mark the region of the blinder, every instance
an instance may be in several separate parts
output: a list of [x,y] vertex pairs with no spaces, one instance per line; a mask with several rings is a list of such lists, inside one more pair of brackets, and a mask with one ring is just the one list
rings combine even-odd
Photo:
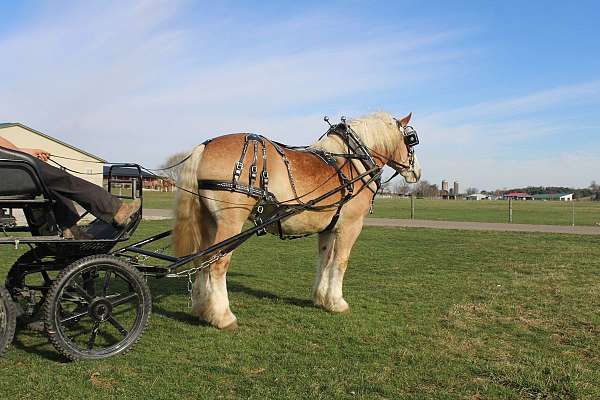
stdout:
[[411,148],[419,144],[419,139],[416,130],[412,127],[407,125],[404,129],[404,143],[410,148]]

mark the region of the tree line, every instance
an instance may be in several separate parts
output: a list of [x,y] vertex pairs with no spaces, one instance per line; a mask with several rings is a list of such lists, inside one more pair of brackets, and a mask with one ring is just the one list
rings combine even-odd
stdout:
[[[593,180],[588,188],[576,188],[556,186],[530,186],[517,188],[488,190],[479,191],[477,188],[469,187],[462,193],[468,195],[478,193],[499,196],[512,192],[523,192],[531,195],[546,194],[573,193],[575,198],[591,198],[595,200],[600,200],[600,185]],[[418,197],[440,197],[440,190],[437,184],[432,184],[426,180],[422,180],[415,184],[408,184],[402,181],[398,181],[394,183],[390,182],[382,187],[382,192],[403,195],[407,195],[412,194]]]

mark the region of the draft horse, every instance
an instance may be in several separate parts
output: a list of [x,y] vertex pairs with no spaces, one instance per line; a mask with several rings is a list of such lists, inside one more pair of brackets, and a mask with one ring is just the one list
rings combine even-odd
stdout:
[[[363,227],[363,221],[370,209],[380,182],[381,170],[386,165],[391,167],[409,183],[417,182],[421,175],[421,168],[412,148],[418,141],[415,131],[408,125],[412,114],[398,120],[387,113],[379,112],[333,126],[313,145],[301,148],[291,148],[258,135],[241,133],[219,136],[196,147],[182,169],[178,185],[186,190],[179,190],[176,202],[176,220],[173,232],[174,247],[178,257],[191,254],[239,233],[249,218],[256,224],[282,206],[299,207],[299,212],[269,226],[267,230],[287,238],[318,233],[318,248],[319,256],[316,277],[313,288],[314,304],[332,312],[345,312],[350,307],[343,297],[342,285],[351,250]],[[230,309],[226,281],[226,275],[232,258],[230,253],[217,260],[210,268],[198,272],[192,289],[192,314],[220,329],[235,329],[238,321]],[[301,208],[312,199],[316,199],[329,191],[336,191],[330,197],[308,207]]]

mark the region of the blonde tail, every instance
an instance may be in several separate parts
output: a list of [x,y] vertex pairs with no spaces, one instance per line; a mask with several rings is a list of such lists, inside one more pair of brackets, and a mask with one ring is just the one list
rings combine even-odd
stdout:
[[200,224],[201,223],[200,202],[197,195],[198,191],[198,185],[197,181],[198,169],[201,160],[205,145],[198,145],[192,152],[191,156],[184,164],[178,180],[178,184],[179,188],[176,200],[175,214],[176,218],[173,230],[173,244],[175,252],[177,256],[184,256],[200,250],[201,239]]

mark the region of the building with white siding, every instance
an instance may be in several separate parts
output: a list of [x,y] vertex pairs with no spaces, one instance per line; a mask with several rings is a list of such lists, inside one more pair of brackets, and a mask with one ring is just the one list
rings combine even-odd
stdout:
[[[45,150],[55,157],[55,161],[67,168],[71,170],[81,172],[81,174],[69,172],[90,182],[102,186],[103,182],[103,165],[106,161],[101,158],[69,144],[20,123],[0,123],[0,136],[10,141],[19,147],[26,148],[36,148]],[[60,167],[50,161],[49,164],[58,167]]]

